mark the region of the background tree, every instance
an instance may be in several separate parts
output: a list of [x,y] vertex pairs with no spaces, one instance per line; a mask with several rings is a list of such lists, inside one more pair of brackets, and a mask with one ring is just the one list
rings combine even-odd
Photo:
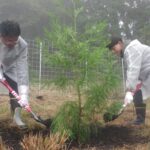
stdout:
[[[144,42],[149,43],[149,36],[146,34],[149,28],[150,24],[150,0],[117,0],[113,1],[105,0],[82,0],[82,2],[84,9],[80,15],[78,19],[78,26],[81,32],[84,28],[80,24],[91,21],[92,22],[98,21],[102,21],[106,20],[109,25],[109,31],[105,34],[118,34],[124,36],[129,39],[138,38]],[[73,6],[71,0],[25,0],[27,1],[21,0],[0,0],[1,5],[0,6],[1,11],[0,16],[1,20],[8,19],[14,19],[18,21],[21,25],[22,29],[22,35],[27,38],[31,38],[42,37],[44,32],[43,31],[43,26],[47,27],[49,18],[48,16],[49,10],[61,18],[61,20],[67,24],[69,24],[73,14],[66,13],[66,10],[73,9]],[[145,27],[145,25],[148,26],[149,27]]]
[[143,39],[145,33],[140,32],[141,30],[145,30],[145,25],[146,23],[149,27],[150,25],[150,10],[149,12],[150,5],[150,1],[148,0],[133,0],[135,1],[129,0],[117,0],[113,1],[95,0],[86,0],[85,3],[87,8],[87,12],[89,16],[89,18],[91,18],[94,20],[102,20],[106,19],[109,25],[109,33],[121,35],[126,38],[131,39],[137,38],[147,43],[148,42]]

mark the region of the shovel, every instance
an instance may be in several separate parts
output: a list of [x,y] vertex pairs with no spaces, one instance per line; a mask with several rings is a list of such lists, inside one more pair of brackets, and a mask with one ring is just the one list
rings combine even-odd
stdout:
[[[38,116],[34,113],[30,107],[26,107],[25,110],[30,113],[34,120],[42,124],[48,128],[51,126],[52,120],[50,119],[43,120],[40,116]],[[18,101],[20,100],[20,96],[14,91],[8,83],[4,77],[1,81],[0,79],[0,81],[8,90]]]
[[109,112],[104,113],[103,118],[103,119],[105,122],[106,123],[114,120],[118,118],[124,111],[127,106],[127,104],[123,104],[120,109],[117,113],[113,113]]
[[[108,112],[104,113],[103,118],[104,121],[107,122],[115,120],[117,118],[122,114],[129,103],[123,103],[125,104],[121,105],[121,107],[117,113],[112,113]],[[142,85],[141,81],[140,84],[139,82],[136,86],[136,89],[133,93],[133,95],[139,90],[141,89]]]

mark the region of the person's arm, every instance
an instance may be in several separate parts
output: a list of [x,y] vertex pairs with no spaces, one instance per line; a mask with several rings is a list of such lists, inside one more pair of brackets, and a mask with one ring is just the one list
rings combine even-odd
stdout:
[[137,49],[132,46],[128,47],[125,51],[125,57],[127,65],[127,69],[126,76],[127,74],[126,85],[126,92],[124,100],[124,104],[126,105],[131,103],[133,101],[133,97],[136,91],[138,91],[141,87],[141,83],[139,83],[139,76],[141,67],[142,59],[142,50]]
[[125,51],[125,54],[127,66],[127,70],[126,75],[127,75],[126,84],[126,91],[129,91],[134,92],[136,89],[136,87],[139,82],[139,76],[141,68],[142,58],[142,49],[140,52],[140,49],[136,49],[132,46],[128,47]]
[[2,68],[0,64],[0,80],[2,80],[4,78]]
[[19,102],[21,106],[28,105],[29,105],[28,101],[29,97],[29,80],[28,65],[28,49],[27,47],[22,50],[21,51],[18,58],[16,63],[17,63],[16,65],[17,69],[16,67],[17,71],[17,81],[19,94],[21,98],[21,101]]

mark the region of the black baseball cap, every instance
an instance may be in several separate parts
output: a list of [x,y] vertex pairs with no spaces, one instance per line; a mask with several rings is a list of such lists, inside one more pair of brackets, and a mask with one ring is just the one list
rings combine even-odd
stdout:
[[111,50],[113,46],[115,46],[120,40],[122,43],[122,38],[118,37],[111,37],[110,40],[110,42],[106,47]]

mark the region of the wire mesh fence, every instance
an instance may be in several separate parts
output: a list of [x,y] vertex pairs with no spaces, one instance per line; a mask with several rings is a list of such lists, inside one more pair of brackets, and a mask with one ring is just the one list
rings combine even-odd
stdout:
[[[28,46],[29,52],[28,56],[29,66],[29,74],[30,86],[32,85],[34,87],[38,88],[38,92],[40,92],[43,88],[43,81],[47,81],[53,78],[59,74],[60,74],[60,69],[56,66],[52,66],[48,65],[43,61],[44,57],[44,48],[46,44],[46,47],[49,47],[49,51],[51,52],[56,50],[53,47],[52,43],[46,41],[43,43],[36,40],[31,40],[27,39]],[[121,60],[119,59],[117,59],[117,61],[120,65],[119,69],[118,70],[121,77],[122,79],[122,75]],[[4,87],[0,85],[0,94],[7,93],[7,92]],[[122,91],[123,93],[123,85],[121,85],[119,89],[121,93]],[[68,75],[67,73],[66,75]],[[86,65],[86,62],[85,63]]]

